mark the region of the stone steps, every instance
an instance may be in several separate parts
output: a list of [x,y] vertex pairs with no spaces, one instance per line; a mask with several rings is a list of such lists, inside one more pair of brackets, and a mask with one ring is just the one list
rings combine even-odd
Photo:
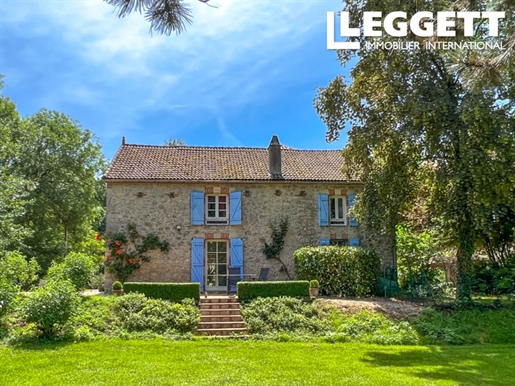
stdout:
[[241,316],[238,300],[234,297],[222,296],[211,296],[213,297],[201,298],[200,305],[201,320],[195,333],[199,335],[224,336],[235,334],[241,334],[248,331]]

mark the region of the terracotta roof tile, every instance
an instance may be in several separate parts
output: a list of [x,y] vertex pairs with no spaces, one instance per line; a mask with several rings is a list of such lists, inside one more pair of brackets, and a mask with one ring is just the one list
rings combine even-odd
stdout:
[[[104,177],[107,180],[163,180],[192,181],[257,180],[262,181],[279,179],[270,176],[268,162],[268,148],[220,147],[170,146],[158,146],[123,144],[118,151]],[[347,181],[341,171],[342,159],[340,150],[295,150],[282,146],[281,154],[282,162],[282,180],[293,181]]]

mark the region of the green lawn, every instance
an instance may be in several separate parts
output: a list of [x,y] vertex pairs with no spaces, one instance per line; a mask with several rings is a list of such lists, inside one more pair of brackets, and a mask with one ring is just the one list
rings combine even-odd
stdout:
[[189,385],[413,385],[513,385],[515,370],[515,347],[511,345],[437,346],[380,346],[361,344],[293,343],[281,343],[266,341],[211,341],[207,340],[174,342],[158,340],[146,341],[110,340],[106,341],[72,344],[42,344],[17,348],[0,347],[0,385]]

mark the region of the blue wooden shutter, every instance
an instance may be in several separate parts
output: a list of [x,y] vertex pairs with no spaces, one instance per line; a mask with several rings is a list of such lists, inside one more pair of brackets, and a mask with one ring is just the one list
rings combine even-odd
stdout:
[[231,193],[230,194],[230,225],[241,225],[241,192],[233,192]]
[[320,241],[320,246],[328,246],[330,245],[330,241],[329,238],[321,238]]
[[[241,238],[232,238],[231,241],[231,247],[230,266],[233,268],[239,268],[240,276],[240,280],[242,280],[243,276],[243,242]],[[230,291],[236,291],[235,286],[231,286]]]
[[319,225],[322,226],[328,226],[329,224],[328,207],[328,195],[326,194],[319,194],[318,197],[318,203],[319,221]]
[[202,293],[204,290],[204,239],[200,238],[192,238],[191,261],[191,282],[199,282]]
[[354,247],[359,247],[360,243],[360,242],[359,238],[351,238],[349,241],[349,246]]
[[204,225],[204,192],[199,192],[191,191],[191,225]]
[[[354,194],[350,194],[348,195],[349,203],[349,209],[350,209],[354,206],[355,202],[355,196]],[[357,220],[355,218],[351,217],[349,219],[349,225],[352,226],[357,226],[359,225]]]

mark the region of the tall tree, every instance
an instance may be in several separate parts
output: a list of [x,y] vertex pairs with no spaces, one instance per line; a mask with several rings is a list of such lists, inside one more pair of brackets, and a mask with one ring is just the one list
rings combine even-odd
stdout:
[[32,235],[25,239],[25,246],[22,250],[27,257],[35,256],[43,269],[47,269],[52,260],[62,257],[70,251],[71,244],[79,242],[89,236],[92,225],[103,213],[98,198],[99,175],[103,169],[105,162],[100,146],[91,132],[87,130],[82,130],[78,123],[65,115],[54,111],[43,110],[25,119],[23,129],[16,132],[18,150],[13,159],[11,173],[29,181],[28,198],[20,224],[32,230]]
[[[12,250],[21,247],[23,240],[30,233],[28,228],[21,225],[19,221],[24,212],[24,205],[27,199],[26,188],[27,184],[24,178],[11,174],[11,169],[13,158],[16,153],[16,145],[12,133],[13,128],[19,128],[21,124],[21,119],[13,102],[0,94],[0,205],[0,256],[6,250]],[[0,76],[0,91],[2,84],[2,79]]]
[[[351,80],[338,75],[326,88],[321,88],[315,101],[315,108],[328,128],[327,137],[329,141],[337,139],[340,131],[348,129],[348,142],[343,151],[346,171],[354,172],[359,169],[366,185],[356,208],[367,226],[393,235],[394,228],[403,218],[415,200],[422,184],[430,182],[430,213],[441,221],[448,238],[457,249],[458,287],[458,300],[470,301],[472,258],[479,233],[494,206],[506,201],[513,202],[509,195],[514,195],[515,173],[514,103],[511,97],[514,78],[507,76],[501,86],[491,85],[476,93],[463,86],[464,80],[453,68],[452,56],[442,51],[425,49],[421,39],[411,34],[404,38],[394,38],[397,42],[405,40],[419,40],[421,49],[405,50],[392,50],[376,47],[354,51],[338,51],[338,57],[343,66],[356,63],[350,72]],[[345,11],[350,12],[350,19],[357,28],[363,11],[383,11],[383,15],[393,11],[406,11],[409,17],[419,11],[445,11],[454,2],[382,1],[367,1],[351,0],[346,2]],[[364,43],[392,41],[390,36],[374,37],[361,36],[349,39]],[[470,3],[470,10],[480,9],[484,2]]]

